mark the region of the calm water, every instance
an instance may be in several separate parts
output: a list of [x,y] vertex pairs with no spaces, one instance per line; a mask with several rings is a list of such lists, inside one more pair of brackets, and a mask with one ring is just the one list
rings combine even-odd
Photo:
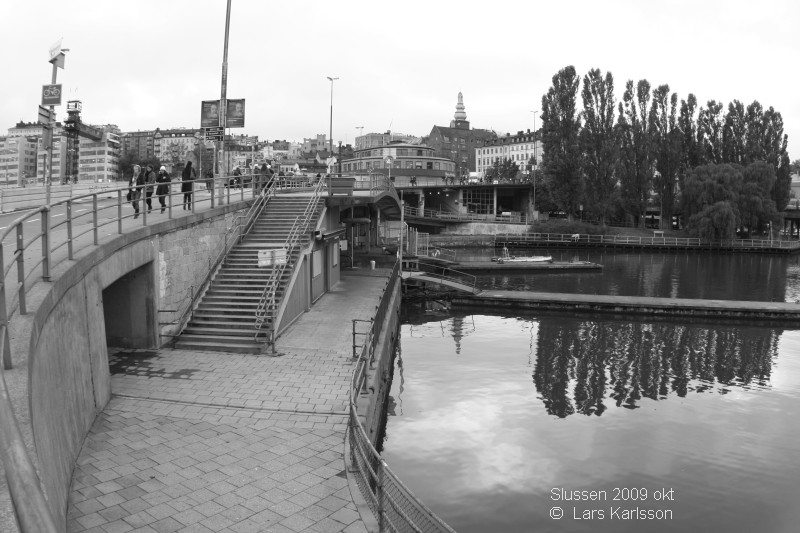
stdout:
[[[515,255],[550,255],[557,261],[583,260],[603,265],[602,271],[577,273],[540,273],[525,275],[482,276],[479,281],[481,288],[505,288],[519,290],[633,296],[794,302],[800,300],[800,254],[784,255],[688,253],[660,254],[616,253],[597,251],[541,250],[512,250]],[[478,249],[474,250],[458,250],[458,261],[485,260],[496,254],[493,250]]]
[[[458,315],[431,303],[405,304],[400,354],[395,364],[391,408],[383,454],[389,465],[420,498],[459,532],[686,531],[737,531],[796,532],[800,526],[800,330],[705,324],[609,320],[593,315],[538,315],[524,316]],[[689,297],[697,290],[709,298],[795,300],[799,290],[797,258],[741,256],[645,256],[605,255],[606,270],[593,281],[603,287],[620,287],[618,294],[647,294]],[[566,287],[591,289],[581,274],[486,278],[486,285],[566,291]],[[706,272],[729,259],[754,273],[746,276],[740,267],[725,266],[716,276]],[[574,491],[596,491],[603,501],[576,501]],[[644,518],[626,519],[624,512],[638,510]],[[561,520],[549,516],[555,506],[564,511]],[[628,279],[643,290],[628,292]],[[681,258],[688,263],[688,272],[679,266]],[[725,276],[735,276],[739,283],[729,283]]]

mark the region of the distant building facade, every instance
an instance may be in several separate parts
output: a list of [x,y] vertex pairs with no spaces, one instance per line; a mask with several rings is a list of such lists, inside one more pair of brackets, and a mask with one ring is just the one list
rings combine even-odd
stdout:
[[437,156],[434,149],[423,145],[396,142],[385,146],[354,150],[352,157],[342,161],[342,172],[349,174],[361,174],[378,173],[394,176],[453,178],[457,175],[455,164],[452,160]]
[[493,166],[496,161],[510,160],[516,163],[524,176],[530,176],[535,167],[530,162],[535,159],[535,166],[538,172],[542,159],[542,145],[539,135],[534,141],[534,133],[528,130],[526,132],[520,131],[515,135],[507,135],[503,137],[499,137],[487,142],[484,147],[475,148],[476,172],[482,176],[485,176],[486,171]]
[[135,160],[143,161],[154,157],[155,149],[154,136],[155,138],[155,129],[148,131],[124,132],[120,135],[122,157],[130,155]]
[[22,186],[32,178],[36,176],[39,137],[33,136],[17,136],[0,137],[0,184]]
[[357,136],[355,140],[355,150],[380,147],[388,145],[394,142],[401,142],[409,144],[421,144],[421,139],[417,137],[393,132],[390,130],[384,133],[369,133]]
[[434,126],[427,138],[422,139],[424,143],[434,149],[438,157],[448,158],[454,162],[456,168],[455,172],[460,177],[476,170],[475,150],[486,145],[489,141],[498,137],[492,130],[476,129],[471,129],[465,110],[462,93],[459,92],[454,118],[451,122],[449,127]]

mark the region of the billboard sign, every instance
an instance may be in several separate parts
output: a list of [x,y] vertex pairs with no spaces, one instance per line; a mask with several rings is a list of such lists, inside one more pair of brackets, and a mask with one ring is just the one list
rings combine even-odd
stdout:
[[239,99],[237,100],[227,100],[226,115],[226,127],[231,128],[244,127],[245,123],[245,99]]
[[215,128],[220,126],[219,100],[214,100],[210,101],[201,101],[201,127],[206,128]]

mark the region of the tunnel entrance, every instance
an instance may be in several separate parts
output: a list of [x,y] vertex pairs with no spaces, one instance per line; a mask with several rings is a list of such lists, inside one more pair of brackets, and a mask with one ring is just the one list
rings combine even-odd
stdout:
[[107,346],[123,348],[154,348],[158,346],[157,325],[155,302],[155,289],[153,263],[150,262],[126,274],[103,290],[102,297]]

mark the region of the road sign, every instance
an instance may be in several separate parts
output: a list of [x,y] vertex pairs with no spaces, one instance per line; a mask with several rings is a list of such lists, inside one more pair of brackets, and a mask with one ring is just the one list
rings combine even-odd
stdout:
[[61,100],[62,88],[61,84],[54,84],[50,85],[44,85],[42,88],[42,106],[50,106],[61,105]]
[[52,122],[52,117],[50,109],[46,107],[40,105],[38,109],[38,123],[48,125]]
[[211,127],[203,128],[206,140],[222,140],[224,133],[224,128],[220,126],[221,127]]

